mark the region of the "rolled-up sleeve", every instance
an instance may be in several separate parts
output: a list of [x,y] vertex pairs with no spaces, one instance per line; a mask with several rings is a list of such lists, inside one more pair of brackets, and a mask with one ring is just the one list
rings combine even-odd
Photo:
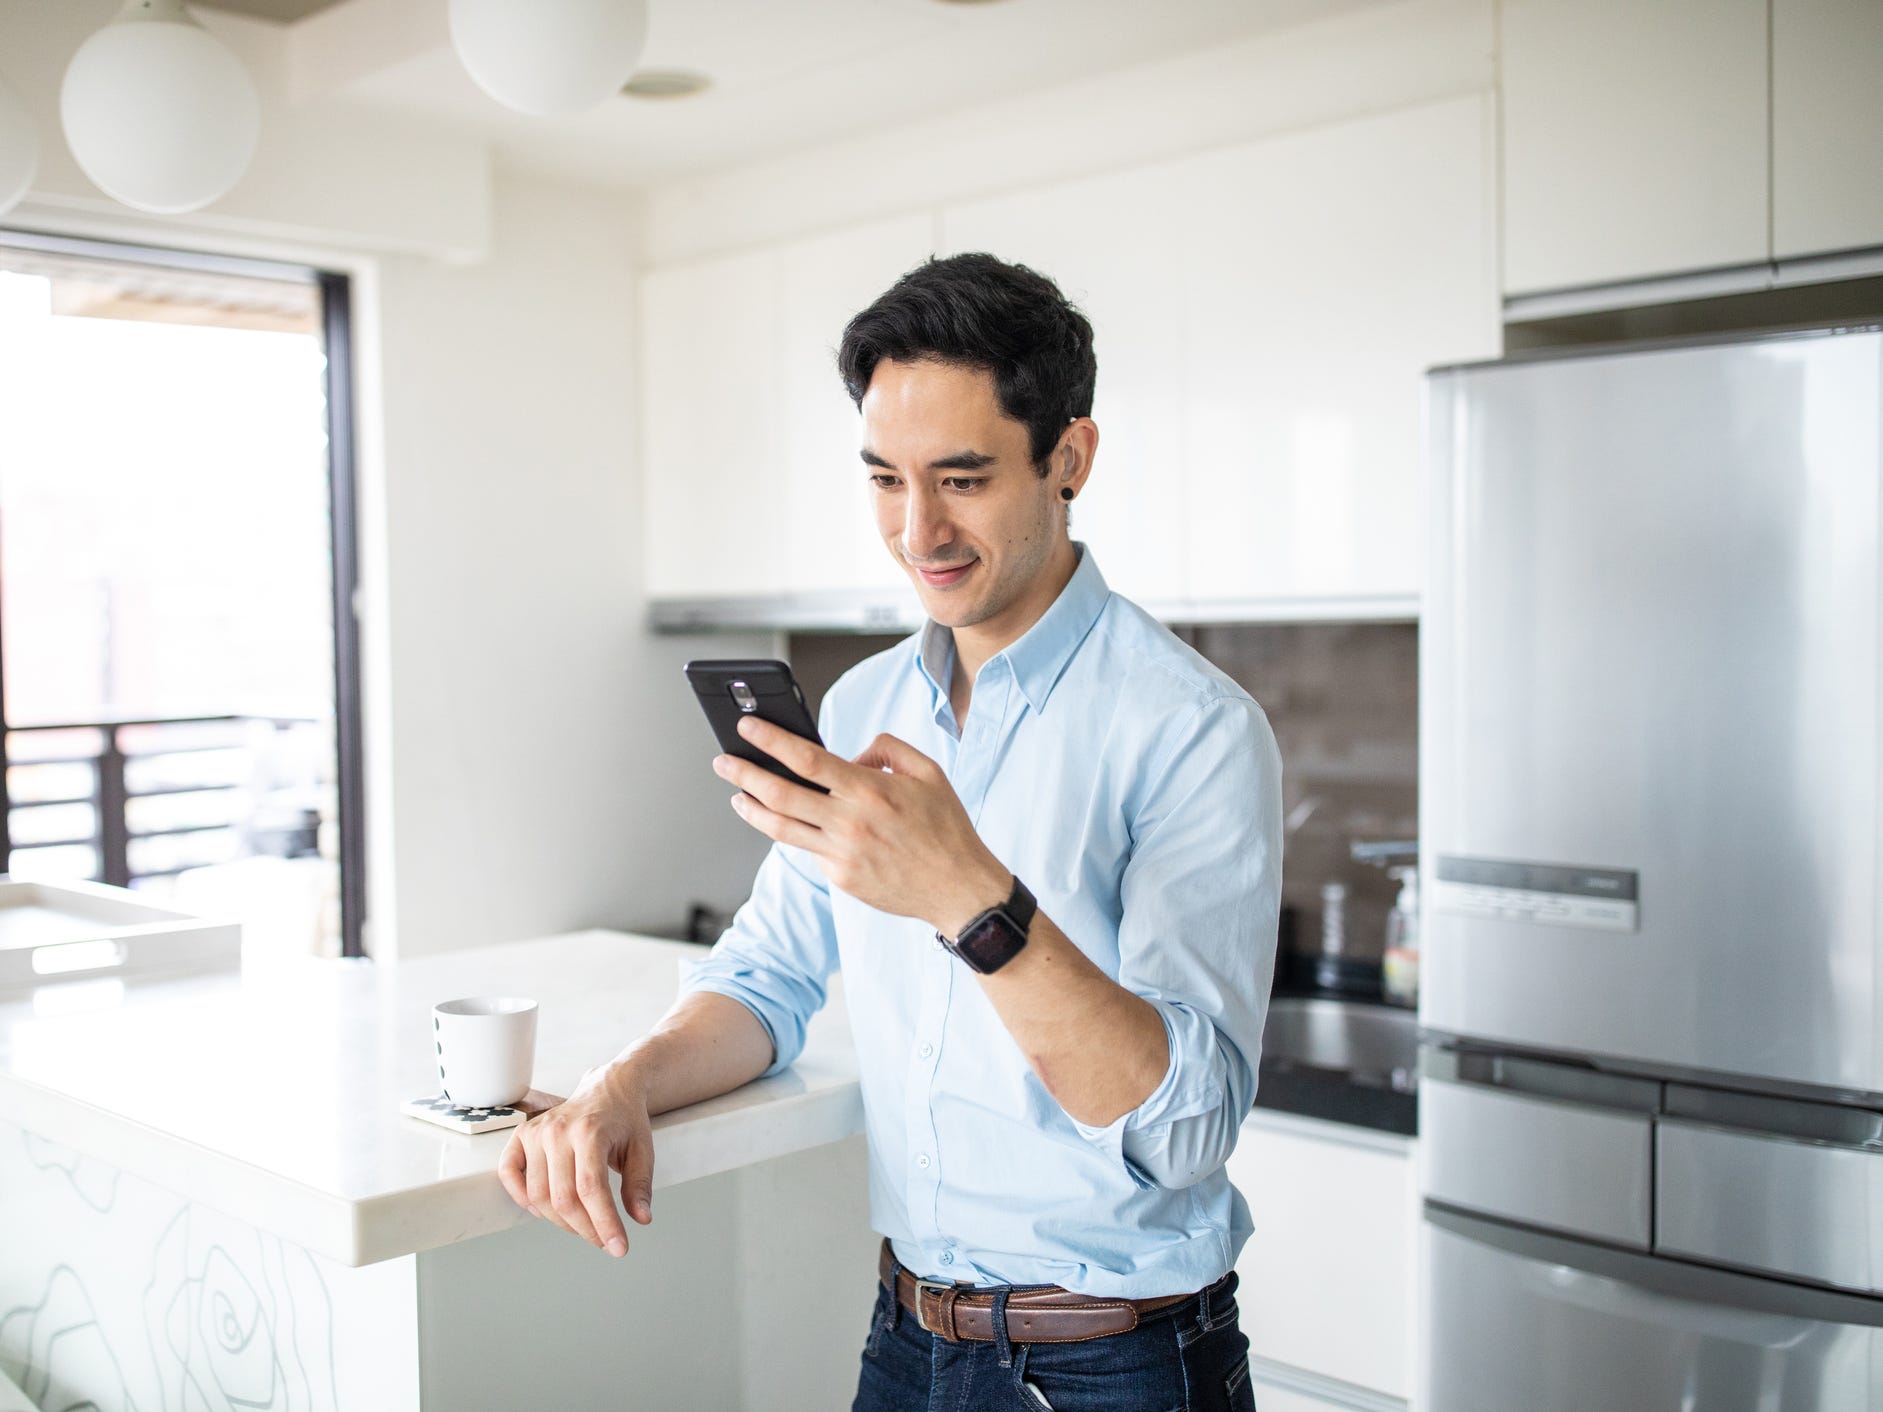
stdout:
[[1104,1127],[1077,1124],[1086,1139],[1119,1157],[1139,1186],[1186,1187],[1217,1171],[1228,1159],[1255,1095],[1262,1033],[1275,960],[1281,877],[1281,761],[1271,728],[1259,705],[1241,696],[1205,702],[1171,737],[1173,744],[1132,820],[1133,848],[1122,879],[1118,983],[1153,1004],[1163,1022],[1169,1049],[1168,1067],[1160,1084],[1139,1106]]
[[759,868],[750,898],[737,910],[729,926],[705,957],[689,965],[682,976],[680,994],[709,990],[743,1002],[761,1022],[773,1042],[774,1059],[761,1078],[788,1068],[803,1049],[808,1022],[825,1002],[828,978],[838,964],[828,885],[813,854],[775,843]]

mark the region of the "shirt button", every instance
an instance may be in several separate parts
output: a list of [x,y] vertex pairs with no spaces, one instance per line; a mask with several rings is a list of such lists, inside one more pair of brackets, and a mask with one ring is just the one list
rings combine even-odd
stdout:
[[945,1265],[951,1265],[955,1258],[952,1252],[944,1250],[938,1258],[940,1262]]
[[925,1152],[917,1155],[916,1161],[919,1168],[926,1169],[930,1166],[930,1157]]
[[927,1058],[933,1054],[933,1045],[925,1042],[920,1048],[919,1053],[920,1057]]

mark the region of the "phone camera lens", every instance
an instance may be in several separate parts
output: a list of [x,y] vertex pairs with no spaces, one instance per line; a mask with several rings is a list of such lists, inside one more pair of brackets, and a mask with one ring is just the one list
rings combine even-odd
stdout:
[[730,685],[729,689],[736,703],[743,712],[753,712],[757,710],[757,699],[745,681],[733,681]]

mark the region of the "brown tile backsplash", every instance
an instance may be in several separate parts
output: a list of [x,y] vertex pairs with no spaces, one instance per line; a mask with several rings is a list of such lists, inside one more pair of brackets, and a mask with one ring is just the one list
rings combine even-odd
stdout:
[[[1285,831],[1283,904],[1293,911],[1297,950],[1318,951],[1322,884],[1337,879],[1348,886],[1346,950],[1350,956],[1377,959],[1396,886],[1382,869],[1352,861],[1348,849],[1355,840],[1415,839],[1417,830],[1417,625],[1365,623],[1180,625],[1178,634],[1247,689],[1269,716],[1282,754]],[[786,649],[814,712],[827,688],[852,664],[901,640],[902,635],[793,634]]]
[[1417,626],[1398,623],[1302,623],[1273,625],[1231,624],[1178,629],[1180,635],[1247,689],[1263,707],[1275,732],[1282,757],[1285,830],[1283,904],[1295,910],[1297,950],[1318,951],[1323,883],[1336,880],[1347,884],[1346,953],[1375,960],[1382,954],[1385,919],[1398,888],[1383,869],[1352,861],[1348,848],[1354,841],[1413,840],[1417,835]]

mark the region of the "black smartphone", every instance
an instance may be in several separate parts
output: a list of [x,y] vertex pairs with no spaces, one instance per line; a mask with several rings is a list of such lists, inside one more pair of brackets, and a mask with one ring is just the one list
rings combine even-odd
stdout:
[[801,691],[787,663],[775,660],[743,659],[712,659],[687,662],[683,670],[703,709],[722,752],[754,763],[785,779],[825,794],[828,789],[805,779],[743,738],[736,729],[742,716],[755,715],[821,746],[822,742]]

